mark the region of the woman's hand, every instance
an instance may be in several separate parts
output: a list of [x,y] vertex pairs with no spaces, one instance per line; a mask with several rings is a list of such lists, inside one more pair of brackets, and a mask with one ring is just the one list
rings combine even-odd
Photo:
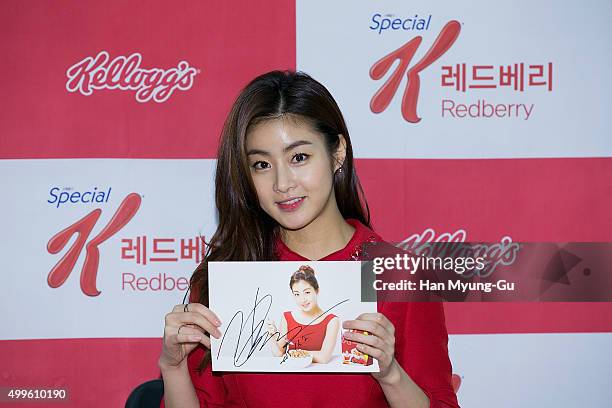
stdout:
[[278,330],[273,320],[268,320],[267,323],[267,332],[269,335],[271,337],[275,335],[279,334]]
[[191,303],[187,305],[180,304],[175,306],[172,311],[165,316],[165,322],[162,351],[158,363],[161,368],[176,368],[186,362],[186,357],[200,342],[210,349],[210,339],[207,334],[212,334],[215,338],[220,338],[221,333],[218,327],[221,323],[219,318],[209,309],[205,306],[199,303]]
[[358,316],[356,320],[348,320],[343,322],[343,328],[368,331],[368,335],[352,332],[345,332],[344,337],[348,340],[358,343],[356,348],[361,352],[367,354],[378,360],[380,371],[371,373],[379,382],[390,382],[391,378],[395,377],[400,374],[399,366],[395,358],[395,329],[393,324],[381,313],[365,313]]

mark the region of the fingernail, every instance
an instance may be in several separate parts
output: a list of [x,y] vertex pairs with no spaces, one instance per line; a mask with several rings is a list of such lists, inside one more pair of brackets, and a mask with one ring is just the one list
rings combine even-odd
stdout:
[[193,341],[199,341],[197,342],[201,341],[202,337],[197,335],[192,335],[191,337],[190,335],[190,340]]

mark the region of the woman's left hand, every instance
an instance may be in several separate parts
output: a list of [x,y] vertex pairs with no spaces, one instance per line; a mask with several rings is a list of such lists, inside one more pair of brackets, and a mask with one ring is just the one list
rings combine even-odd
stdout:
[[348,320],[343,322],[343,329],[353,329],[367,331],[368,335],[348,331],[344,333],[344,337],[348,340],[358,343],[357,348],[360,352],[367,354],[378,360],[380,371],[371,373],[379,382],[386,381],[397,370],[398,366],[395,356],[395,329],[393,324],[381,313],[365,313],[358,316],[356,320]]

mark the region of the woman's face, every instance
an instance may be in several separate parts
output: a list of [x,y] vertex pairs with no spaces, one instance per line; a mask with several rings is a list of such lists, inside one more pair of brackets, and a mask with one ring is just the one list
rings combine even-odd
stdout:
[[252,178],[261,208],[284,228],[291,230],[302,229],[320,216],[323,221],[337,206],[333,186],[333,174],[332,161],[322,135],[315,132],[307,125],[288,118],[280,118],[262,122],[249,131],[246,141],[246,152]]
[[301,280],[294,283],[292,287],[292,291],[294,296],[295,301],[300,310],[304,312],[309,312],[314,309],[318,306],[317,299],[317,293],[311,284],[305,281]]

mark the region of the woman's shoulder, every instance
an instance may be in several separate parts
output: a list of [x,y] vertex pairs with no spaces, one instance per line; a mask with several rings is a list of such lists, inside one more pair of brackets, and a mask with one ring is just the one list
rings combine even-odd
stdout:
[[351,240],[350,259],[355,260],[362,260],[366,254],[368,244],[387,244],[385,240],[375,231],[357,219],[348,218],[346,221],[354,227],[355,231],[353,239]]
[[355,228],[355,240],[359,242],[369,241],[372,242],[385,241],[382,237],[370,227],[366,225],[358,219],[352,218],[347,218],[346,220],[349,224]]
[[339,324],[340,319],[339,318],[338,316],[332,313],[327,314],[321,323],[324,323],[328,328],[331,326]]

